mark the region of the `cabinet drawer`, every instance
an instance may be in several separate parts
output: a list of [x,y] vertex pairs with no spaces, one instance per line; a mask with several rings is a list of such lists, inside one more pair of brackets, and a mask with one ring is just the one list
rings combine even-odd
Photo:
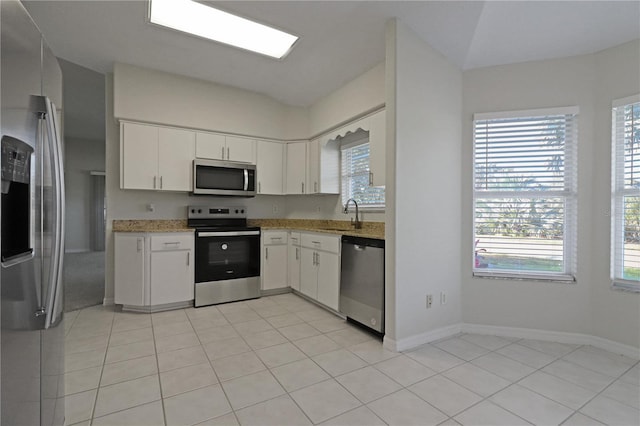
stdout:
[[301,233],[301,245],[304,247],[313,248],[311,249],[321,250],[333,253],[339,253],[341,240],[341,236],[325,235],[316,234],[308,233]]
[[292,245],[296,246],[300,246],[301,244],[301,233],[299,232],[290,232],[289,235],[289,241]]
[[164,234],[160,235],[151,235],[151,250],[154,251],[177,250],[188,250],[193,249],[194,243],[194,236],[187,234]]
[[287,244],[287,231],[266,231],[262,233],[263,245],[272,245]]

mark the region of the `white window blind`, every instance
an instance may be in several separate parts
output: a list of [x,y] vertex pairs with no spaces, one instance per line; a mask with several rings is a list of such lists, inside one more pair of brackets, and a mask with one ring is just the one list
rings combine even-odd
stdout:
[[612,115],[612,248],[611,273],[614,287],[640,292],[640,95],[615,102]]
[[576,243],[575,234],[576,223],[577,107],[487,114],[475,114],[474,119],[474,275],[513,278],[559,280],[574,280]]
[[355,199],[359,206],[364,209],[383,209],[385,206],[385,191],[384,187],[378,187],[370,186],[370,149],[368,141],[368,137],[365,132],[365,137],[347,137],[342,140],[341,151],[341,164],[342,200],[343,206],[351,198]]

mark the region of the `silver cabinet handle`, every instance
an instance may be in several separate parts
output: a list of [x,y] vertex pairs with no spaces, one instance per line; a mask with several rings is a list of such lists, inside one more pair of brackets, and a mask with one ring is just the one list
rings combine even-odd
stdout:
[[268,247],[266,247],[265,250],[265,260],[268,260]]
[[305,193],[304,186],[304,182],[302,182],[301,184],[302,190],[303,195]]
[[137,241],[137,252],[141,252],[143,247],[143,240],[142,238],[138,238]]
[[223,161],[225,158],[225,149],[226,148],[222,147],[222,151],[221,156]]
[[153,188],[156,189],[157,187],[157,178],[158,177],[154,176],[153,181]]
[[299,260],[299,250],[296,246],[296,250],[295,254],[296,252],[296,258],[294,259]]
[[227,147],[227,160],[230,160],[230,149],[231,148]]
[[281,241],[282,239],[282,237],[270,237],[271,241]]
[[314,192],[318,192],[318,183],[316,182],[314,182]]
[[164,188],[163,187],[163,176],[160,176],[160,189]]
[[373,172],[369,171],[369,186],[373,186]]
[[319,266],[320,264],[320,257],[319,253],[316,253],[316,266]]
[[190,264],[190,252],[187,252],[187,266],[191,265]]
[[258,193],[261,193],[261,182],[258,182]]
[[176,242],[166,242],[162,243],[166,246],[167,245],[178,245],[181,243],[178,241],[174,241]]

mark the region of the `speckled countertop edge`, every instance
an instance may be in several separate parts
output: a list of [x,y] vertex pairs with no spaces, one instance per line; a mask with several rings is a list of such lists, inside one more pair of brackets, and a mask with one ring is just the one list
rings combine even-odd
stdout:
[[194,229],[187,226],[187,220],[113,220],[113,232],[188,232],[193,233]]
[[[321,233],[337,235],[345,235],[369,238],[381,239],[385,239],[385,226],[384,222],[363,222],[362,229],[358,230],[351,228],[350,222],[346,221],[307,219],[248,219],[248,226],[257,226],[264,230],[290,230]],[[188,228],[186,220],[113,220],[113,232],[194,232],[193,228]]]
[[247,223],[251,226],[258,226],[264,230],[290,230],[321,233],[337,235],[345,235],[368,238],[380,239],[385,240],[385,222],[363,222],[362,229],[357,230],[351,227],[351,223],[348,221],[324,220],[320,219],[250,219]]

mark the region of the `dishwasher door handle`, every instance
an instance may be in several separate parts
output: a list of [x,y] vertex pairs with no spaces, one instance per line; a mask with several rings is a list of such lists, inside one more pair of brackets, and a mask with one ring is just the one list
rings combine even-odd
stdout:
[[361,245],[354,244],[354,249],[357,251],[363,251],[367,248],[365,247],[367,246]]

